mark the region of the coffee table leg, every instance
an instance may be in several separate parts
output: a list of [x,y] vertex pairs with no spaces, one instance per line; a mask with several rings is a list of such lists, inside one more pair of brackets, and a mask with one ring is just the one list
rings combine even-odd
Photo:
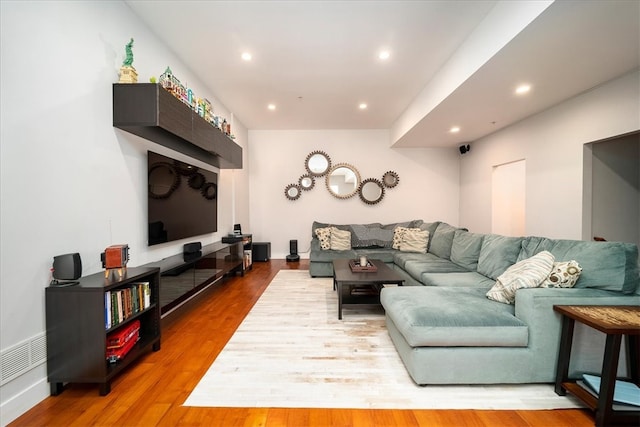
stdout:
[[342,318],[342,282],[337,282],[338,303],[338,319],[341,320]]

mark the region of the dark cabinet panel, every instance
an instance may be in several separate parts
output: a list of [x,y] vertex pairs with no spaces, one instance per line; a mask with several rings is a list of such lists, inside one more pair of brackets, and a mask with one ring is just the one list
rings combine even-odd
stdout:
[[162,145],[222,169],[242,169],[242,148],[218,129],[207,122],[190,108],[157,84],[147,83],[136,84],[113,84],[113,126]]

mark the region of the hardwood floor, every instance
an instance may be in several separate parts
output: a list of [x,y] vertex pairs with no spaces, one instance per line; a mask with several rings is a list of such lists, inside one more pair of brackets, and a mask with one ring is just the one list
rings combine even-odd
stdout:
[[112,382],[111,393],[103,398],[98,395],[98,387],[93,385],[71,384],[59,396],[49,397],[13,422],[10,426],[268,426],[524,426],[591,426],[595,423],[591,412],[586,410],[513,411],[435,410],[370,410],[336,409],[238,408],[201,408],[181,406],[279,269],[308,269],[308,261],[304,260],[298,263],[287,263],[283,260],[272,260],[265,263],[255,263],[253,269],[243,277],[234,277],[215,284],[190,302],[163,319],[162,348],[159,352],[148,354]]

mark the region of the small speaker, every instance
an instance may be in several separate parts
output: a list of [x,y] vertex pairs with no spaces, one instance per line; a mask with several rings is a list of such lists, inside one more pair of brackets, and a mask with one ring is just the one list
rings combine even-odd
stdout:
[[463,145],[459,146],[459,150],[461,154],[464,154],[470,151],[470,146],[468,143],[467,145]]
[[298,254],[298,244],[297,240],[290,240],[290,254],[286,256],[286,261],[288,262],[292,262],[299,261],[300,258]]
[[82,265],[79,253],[72,253],[56,256],[53,257],[53,269],[52,274],[54,279],[59,280],[76,280],[80,278],[82,274]]
[[183,249],[183,253],[185,254],[189,254],[196,253],[201,251],[202,246],[201,242],[193,242],[185,244],[184,243]]
[[241,235],[242,234],[241,225],[242,224],[234,224],[234,234],[239,235]]

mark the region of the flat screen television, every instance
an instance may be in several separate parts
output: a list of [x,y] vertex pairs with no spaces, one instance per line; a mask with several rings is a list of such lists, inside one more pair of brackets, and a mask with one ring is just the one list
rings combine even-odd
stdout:
[[150,246],[181,239],[216,232],[217,230],[217,174],[181,161],[148,151],[148,245]]

